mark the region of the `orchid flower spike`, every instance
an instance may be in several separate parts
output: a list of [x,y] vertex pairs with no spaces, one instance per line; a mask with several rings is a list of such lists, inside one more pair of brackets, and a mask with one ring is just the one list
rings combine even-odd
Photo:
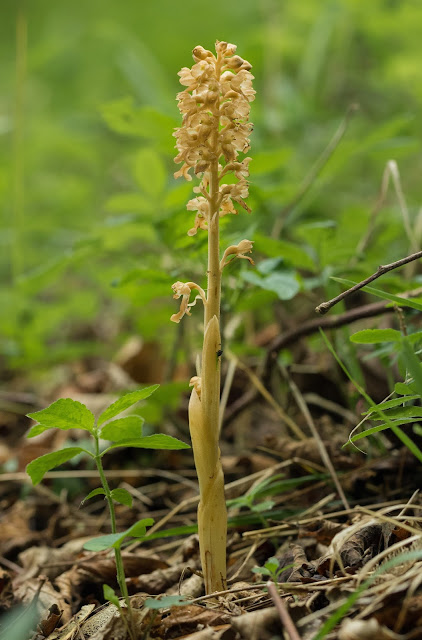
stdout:
[[219,191],[216,201],[219,217],[229,213],[237,214],[233,201],[250,212],[245,200],[248,196],[249,157],[239,160],[238,153],[246,153],[250,147],[249,136],[253,126],[249,121],[250,102],[254,100],[255,92],[252,86],[253,76],[250,71],[251,65],[235,53],[237,47],[231,43],[216,41],[216,55],[198,45],[193,51],[194,64],[191,69],[185,67],[179,72],[180,82],[185,88],[177,96],[179,109],[183,117],[182,127],[175,129],[176,145],[178,152],[175,162],[183,164],[180,170],[174,174],[175,178],[184,177],[188,180],[192,181],[191,170],[201,178],[201,184],[193,190],[203,195],[191,200],[186,207],[190,211],[197,211],[194,225],[187,233],[192,237],[200,229],[208,231],[210,218],[216,211],[210,212],[209,186],[213,166],[217,163],[219,181],[231,171],[239,181],[234,184],[219,184]]

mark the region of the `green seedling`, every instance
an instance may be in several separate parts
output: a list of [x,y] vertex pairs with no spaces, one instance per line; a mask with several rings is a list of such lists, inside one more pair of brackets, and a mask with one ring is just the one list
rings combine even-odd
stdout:
[[[278,474],[263,480],[248,490],[245,495],[227,501],[227,507],[247,508],[258,517],[264,527],[268,527],[269,525],[264,513],[271,510],[275,505],[275,501],[267,497],[280,493],[280,480],[285,476]],[[266,497],[268,499],[261,499]]]
[[259,501],[259,499],[271,495],[280,493],[280,485],[279,481],[285,477],[281,474],[277,474],[260,482],[247,491],[245,495],[226,501],[228,507],[245,507],[256,513],[261,513],[271,509],[275,504],[274,500],[268,499]]
[[[146,449],[163,449],[172,450],[190,448],[186,443],[165,434],[142,436],[144,419],[138,415],[115,418],[141,400],[147,399],[159,386],[154,385],[124,395],[103,411],[97,419],[87,407],[80,402],[67,398],[58,400],[45,409],[27,415],[38,423],[31,428],[28,434],[28,439],[36,436],[51,428],[57,428],[62,430],[81,429],[88,432],[93,441],[93,452],[79,446],[68,447],[36,458],[28,464],[27,471],[34,485],[38,484],[47,472],[81,454],[85,454],[94,460],[101,482],[101,487],[93,490],[85,498],[83,502],[99,495],[104,496],[108,505],[111,523],[111,534],[94,538],[84,545],[87,550],[94,551],[113,550],[116,564],[117,581],[127,610],[128,630],[131,640],[136,638],[132,612],[125,577],[121,548],[127,539],[131,537],[141,538],[145,536],[147,527],[153,525],[153,520],[149,518],[142,519],[123,532],[118,533],[116,523],[115,502],[132,507],[132,495],[123,488],[110,489],[104,470],[102,459],[109,452],[119,447],[132,447]],[[120,608],[119,600],[110,586],[104,585],[104,597]],[[99,441],[109,441],[103,448]]]
[[[201,179],[200,185],[193,190],[199,195],[188,202],[187,209],[196,212],[194,225],[187,234],[194,237],[198,230],[208,233],[207,290],[193,282],[177,282],[173,284],[174,298],[181,298],[180,311],[172,315],[171,320],[178,323],[184,315],[191,315],[190,310],[198,298],[204,303],[204,337],[200,370],[191,381],[193,388],[189,404],[189,424],[200,493],[198,512],[198,529],[201,560],[206,594],[227,588],[226,566],[227,514],[224,493],[224,479],[220,458],[219,437],[221,340],[220,325],[221,276],[224,268],[236,257],[253,262],[247,254],[251,252],[253,243],[246,239],[228,247],[220,257],[219,226],[220,218],[228,214],[238,214],[233,202],[250,212],[245,200],[248,195],[249,156],[239,162],[238,155],[249,150],[249,137],[252,127],[249,121],[250,103],[254,98],[255,92],[252,87],[251,65],[235,53],[236,45],[216,41],[216,55],[200,46],[193,48],[193,69],[185,67],[179,73],[181,84],[186,88],[177,95],[179,109],[183,117],[182,126],[175,131],[178,153],[175,162],[184,164],[174,175],[192,181],[190,170]],[[197,296],[190,302],[192,290]]]
[[271,557],[266,562],[263,567],[256,567],[252,568],[252,572],[258,574],[262,576],[266,576],[276,584],[279,580],[279,576],[285,571],[295,566],[292,564],[285,566],[280,567],[279,561],[275,557]]

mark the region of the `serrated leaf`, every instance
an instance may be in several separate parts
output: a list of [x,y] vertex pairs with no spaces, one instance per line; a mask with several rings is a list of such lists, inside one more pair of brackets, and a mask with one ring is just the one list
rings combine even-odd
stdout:
[[143,436],[142,435],[142,427],[145,420],[140,416],[135,415],[113,420],[102,427],[100,434],[100,438],[103,439],[118,442],[116,441],[126,440]]
[[97,423],[99,426],[135,404],[139,401],[148,398],[160,385],[153,385],[139,390],[128,393],[124,395],[106,409],[99,417]]
[[104,583],[103,588],[103,594],[105,599],[113,604],[119,609],[121,608],[120,602],[118,597],[110,586]]
[[122,533],[110,534],[98,537],[88,541],[84,545],[84,549],[92,551],[102,551],[111,548],[119,548],[127,537],[144,537],[146,532],[146,527],[151,526],[155,521],[151,518],[146,518],[131,526],[131,527]]
[[82,452],[89,453],[80,447],[70,447],[59,451],[46,454],[37,458],[29,463],[26,468],[26,471],[31,478],[33,484],[35,485],[39,483],[47,472],[69,460]]
[[143,192],[152,198],[158,198],[164,190],[167,179],[167,172],[163,162],[159,154],[153,148],[142,148],[136,155],[134,166],[134,176],[137,183]]
[[92,491],[82,500],[81,505],[82,505],[88,500],[98,495],[105,495],[105,493],[104,489],[100,487],[100,488],[95,489]]
[[112,449],[119,447],[128,447],[165,450],[177,450],[190,448],[191,446],[171,436],[163,434],[157,434],[155,435],[147,436],[135,439],[131,439],[126,441],[122,441],[112,445],[105,450],[102,454],[103,455]]
[[95,421],[94,416],[87,408],[86,406],[79,402],[68,398],[63,398],[56,401],[46,408],[38,412],[27,414],[31,418],[37,421],[42,426],[44,430],[51,428],[56,428],[64,430],[75,428],[84,429],[92,433]]
[[144,607],[155,610],[172,607],[173,606],[182,606],[190,603],[190,600],[187,600],[184,596],[174,595],[169,596],[165,596],[159,599],[147,598],[144,602]]
[[355,333],[350,336],[350,341],[354,343],[363,344],[377,344],[387,342],[398,342],[402,339],[402,335],[399,331],[392,329],[365,329]]
[[122,488],[117,488],[111,491],[111,496],[113,500],[128,507],[132,507],[133,500],[131,494],[126,489]]

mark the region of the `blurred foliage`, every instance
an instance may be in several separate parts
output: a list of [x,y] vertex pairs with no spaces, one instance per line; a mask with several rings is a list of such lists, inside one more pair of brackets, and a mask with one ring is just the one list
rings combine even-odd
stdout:
[[[192,0],[116,3],[111,0],[71,1],[3,0],[0,45],[3,72],[0,76],[0,194],[3,205],[0,260],[0,345],[6,365],[37,373],[50,364],[91,352],[111,356],[129,333],[158,337],[167,350],[181,337],[168,318],[175,309],[170,285],[179,278],[203,280],[205,236],[187,237],[194,216],[184,209],[193,185],[174,180],[172,129],[180,124],[175,97],[180,88],[176,71],[191,64],[191,50],[197,43],[211,49],[216,38],[236,43],[240,54],[252,63],[258,97],[251,108],[253,123],[250,203],[253,213],[222,219],[222,242],[227,245],[248,237],[255,240],[256,272],[241,263],[228,267],[224,309],[246,314],[253,310],[256,323],[270,321],[278,298],[293,309],[298,290],[316,303],[338,292],[339,284],[328,278],[335,274],[356,279],[410,252],[395,194],[390,190],[364,251],[356,256],[356,248],[365,235],[387,161],[392,158],[398,162],[415,242],[419,243],[418,209],[421,198],[421,107],[422,99],[420,30],[422,7],[420,1],[374,0],[369,4],[354,0],[283,2],[275,0],[215,1],[205,7]],[[329,142],[352,104],[360,105],[337,148],[302,199],[293,204],[312,167]],[[410,286],[398,274],[388,277],[394,293]],[[195,335],[195,321],[182,331]]]

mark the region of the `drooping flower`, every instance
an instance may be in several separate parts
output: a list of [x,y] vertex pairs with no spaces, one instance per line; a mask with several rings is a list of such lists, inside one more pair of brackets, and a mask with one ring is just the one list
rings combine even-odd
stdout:
[[[190,311],[190,307],[195,306],[197,298],[201,298],[206,305],[205,291],[200,286],[195,283],[191,282],[184,283],[180,281],[178,281],[171,286],[174,292],[173,298],[176,299],[182,298],[179,312],[171,316],[170,320],[174,322],[179,323],[181,319],[184,315],[191,315]],[[196,289],[200,294],[192,302],[189,302],[192,289]]]
[[234,255],[235,257],[248,260],[253,266],[254,263],[252,258],[244,254],[252,252],[253,242],[245,239],[236,245],[232,245],[227,248],[224,253],[222,259],[220,263],[220,271],[230,262],[229,256]]

